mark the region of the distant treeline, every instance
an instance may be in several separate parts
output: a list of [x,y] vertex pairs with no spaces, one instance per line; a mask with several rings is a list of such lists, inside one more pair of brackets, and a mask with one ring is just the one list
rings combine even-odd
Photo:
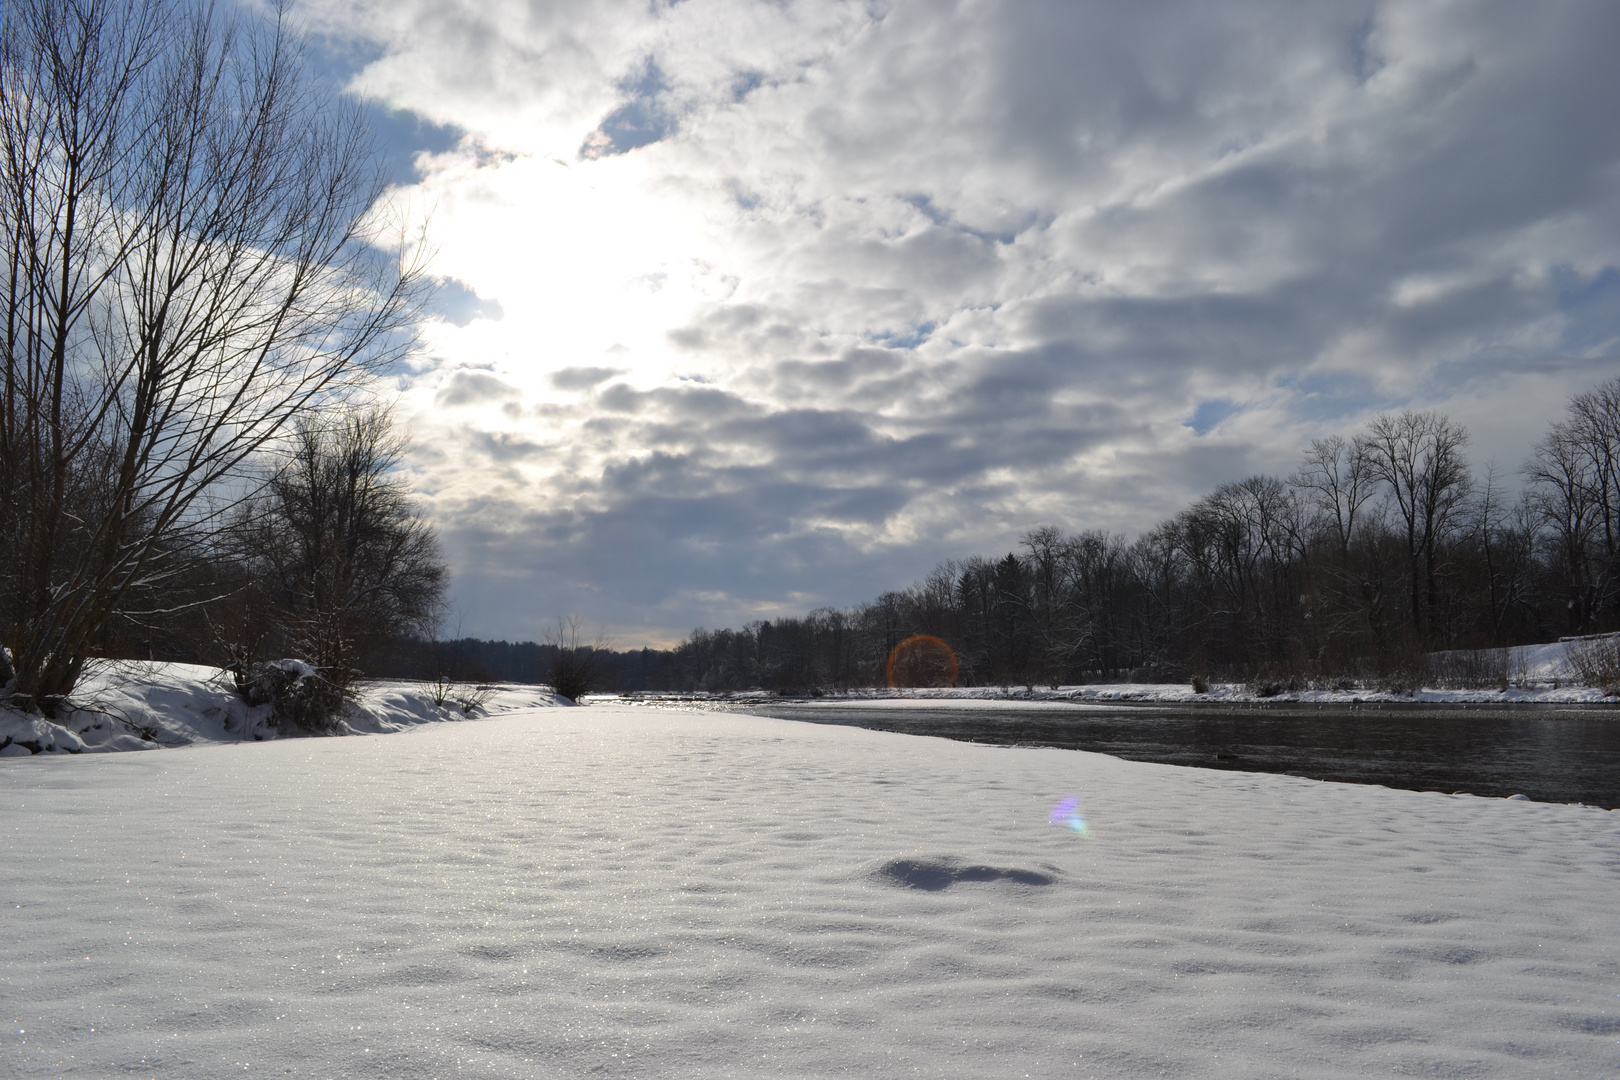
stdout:
[[828,609],[733,630],[695,631],[659,670],[673,688],[714,690],[832,688],[881,684],[890,650],[913,634],[937,635],[955,649],[963,685],[1026,685],[1137,678],[1176,679],[1210,677],[1290,684],[1373,683],[1407,686],[1425,677],[1423,656],[1433,651],[1499,647],[1620,629],[1620,382],[1619,378],[1573,399],[1522,467],[1523,495],[1509,500],[1497,475],[1476,476],[1464,453],[1468,432],[1444,415],[1422,412],[1381,415],[1361,434],[1315,441],[1290,477],[1255,476],[1223,485],[1133,541],[1097,530],[1033,529],[1008,555],[943,563],[918,584],[850,609]]
[[[1423,656],[1434,651],[1499,647],[1620,629],[1620,383],[1618,379],[1572,400],[1523,466],[1523,495],[1507,500],[1497,475],[1476,476],[1464,454],[1468,432],[1443,414],[1410,412],[1380,416],[1361,434],[1315,441],[1290,477],[1255,476],[1223,485],[1133,541],[1098,530],[1033,529],[1005,556],[946,562],[908,589],[886,593],[870,603],[716,631],[697,629],[674,650],[596,651],[601,689],[687,691],[835,689],[883,684],[888,658],[899,643],[918,633],[939,637],[956,652],[960,685],[1035,685],[1123,679],[1233,679],[1301,685],[1344,681],[1408,686],[1425,677]],[[470,676],[547,682],[556,646],[465,640],[417,647],[411,668],[424,671],[453,657]]]
[[559,656],[587,652],[592,656],[595,690],[688,690],[694,683],[676,673],[676,654],[669,650],[642,649],[622,651],[576,643],[569,646],[529,641],[516,642],[464,638],[445,641],[404,640],[373,666],[370,673],[380,677],[433,679],[441,676],[463,682],[504,682],[548,684],[553,681]]

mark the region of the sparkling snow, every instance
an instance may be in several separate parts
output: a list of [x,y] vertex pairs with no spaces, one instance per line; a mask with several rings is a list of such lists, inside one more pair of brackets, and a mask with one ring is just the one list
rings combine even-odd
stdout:
[[389,738],[300,739],[133,754],[0,760],[0,796],[6,811],[0,982],[10,1076],[791,1076],[1112,1077],[1617,1076],[1620,1065],[1620,815],[1583,807],[1429,794],[1127,762],[1069,750],[1000,748],[739,715],[600,706],[525,710],[487,721],[425,725]]

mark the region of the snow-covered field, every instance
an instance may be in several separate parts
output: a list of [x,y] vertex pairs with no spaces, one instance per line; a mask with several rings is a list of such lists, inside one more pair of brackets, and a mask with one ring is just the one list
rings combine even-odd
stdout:
[[492,720],[424,725],[390,738],[304,739],[131,754],[0,760],[5,829],[0,984],[5,1070],[16,1076],[775,1077],[914,1075],[953,1077],[1525,1077],[1620,1076],[1620,812],[1147,765],[1062,749],[1008,749],[739,715],[602,706],[520,710]]

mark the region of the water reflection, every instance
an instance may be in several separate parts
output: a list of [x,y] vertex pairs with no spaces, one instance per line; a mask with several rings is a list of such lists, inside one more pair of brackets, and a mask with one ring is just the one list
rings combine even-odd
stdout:
[[1231,709],[1135,707],[1112,711],[1065,709],[882,707],[859,703],[747,704],[745,712],[777,718],[846,725],[1000,745],[1048,746],[1101,752],[1131,760],[1211,768],[1282,773],[1317,779],[1490,796],[1523,794],[1537,800],[1620,808],[1620,711],[1530,710],[1399,707],[1344,709]]

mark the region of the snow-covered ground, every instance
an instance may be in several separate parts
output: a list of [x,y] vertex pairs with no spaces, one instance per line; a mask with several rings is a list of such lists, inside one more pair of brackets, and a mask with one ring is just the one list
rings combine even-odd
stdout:
[[[226,742],[261,741],[279,736],[267,706],[248,707],[235,691],[229,674],[214,667],[173,663],[103,662],[93,667],[74,694],[80,709],[54,722],[0,708],[0,756],[25,756],[41,752],[104,752]],[[450,700],[435,705],[431,688],[419,681],[374,681],[361,684],[358,696],[339,725],[343,734],[379,734],[404,730],[421,724],[466,718],[466,714]],[[518,709],[572,704],[540,686],[497,686],[484,693],[473,715],[490,716]]]
[[1620,812],[1140,764],[1069,750],[1000,748],[739,715],[602,706],[518,711],[493,720],[423,725],[392,738],[283,740],[161,753],[0,760],[5,824],[0,986],[5,1071],[16,1076],[767,1077],[914,1075],[965,1077],[1620,1076]]

